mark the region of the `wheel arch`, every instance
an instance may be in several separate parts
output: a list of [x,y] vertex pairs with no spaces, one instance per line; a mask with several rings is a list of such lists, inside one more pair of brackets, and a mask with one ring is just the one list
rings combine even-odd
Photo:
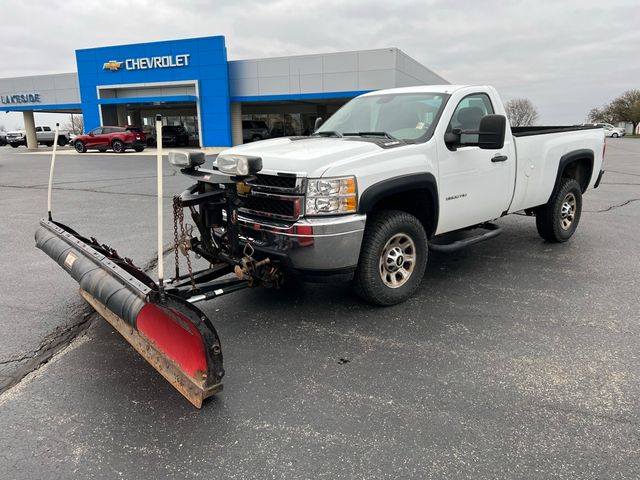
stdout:
[[433,236],[437,228],[439,212],[439,204],[436,178],[431,173],[420,173],[391,178],[375,184],[366,189],[361,195],[358,209],[358,213],[366,214],[380,209],[393,209],[406,212],[417,217],[423,225],[429,239]]
[[555,191],[559,188],[562,178],[571,178],[577,181],[581,188],[582,194],[586,191],[592,179],[595,154],[593,150],[589,149],[580,149],[568,153],[562,156],[559,163],[554,187],[547,201],[548,202]]

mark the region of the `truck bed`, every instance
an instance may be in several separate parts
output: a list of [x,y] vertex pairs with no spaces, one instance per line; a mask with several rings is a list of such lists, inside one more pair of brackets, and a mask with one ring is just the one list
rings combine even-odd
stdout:
[[509,212],[513,212],[545,204],[549,199],[555,185],[559,165],[563,156],[569,153],[580,151],[592,155],[594,159],[592,176],[589,182],[589,187],[593,187],[602,163],[604,139],[604,133],[601,127],[585,126],[533,126],[531,127],[512,127],[517,156],[517,163],[516,184]]

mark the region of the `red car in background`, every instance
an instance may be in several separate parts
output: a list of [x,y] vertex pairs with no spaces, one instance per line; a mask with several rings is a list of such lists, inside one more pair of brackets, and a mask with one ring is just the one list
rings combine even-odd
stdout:
[[80,135],[75,138],[73,142],[73,146],[78,153],[83,153],[90,149],[96,149],[102,152],[112,149],[116,153],[124,153],[129,147],[137,152],[143,151],[146,146],[146,137],[142,130],[137,127],[129,126],[122,127],[118,126],[104,126],[95,128],[86,134]]

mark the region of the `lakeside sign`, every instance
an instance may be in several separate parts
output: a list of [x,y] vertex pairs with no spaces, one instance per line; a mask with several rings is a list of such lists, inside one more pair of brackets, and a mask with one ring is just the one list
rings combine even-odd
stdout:
[[0,103],[7,105],[16,104],[20,104],[41,103],[41,98],[39,93],[24,93],[26,94],[6,95],[0,96]]
[[153,57],[146,57],[125,59],[124,61],[111,60],[103,64],[103,69],[113,71],[119,71],[123,66],[127,70],[141,70],[161,68],[165,68],[184,67],[189,65],[190,54],[178,54],[176,55],[172,55]]

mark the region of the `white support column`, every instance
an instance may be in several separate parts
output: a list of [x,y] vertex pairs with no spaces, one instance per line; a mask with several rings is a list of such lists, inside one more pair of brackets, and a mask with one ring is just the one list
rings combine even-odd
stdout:
[[31,111],[24,111],[23,114],[24,128],[25,126],[27,149],[37,149],[38,145],[35,127],[34,113]]
[[231,119],[232,141],[233,146],[243,144],[242,119],[242,103],[231,103]]

